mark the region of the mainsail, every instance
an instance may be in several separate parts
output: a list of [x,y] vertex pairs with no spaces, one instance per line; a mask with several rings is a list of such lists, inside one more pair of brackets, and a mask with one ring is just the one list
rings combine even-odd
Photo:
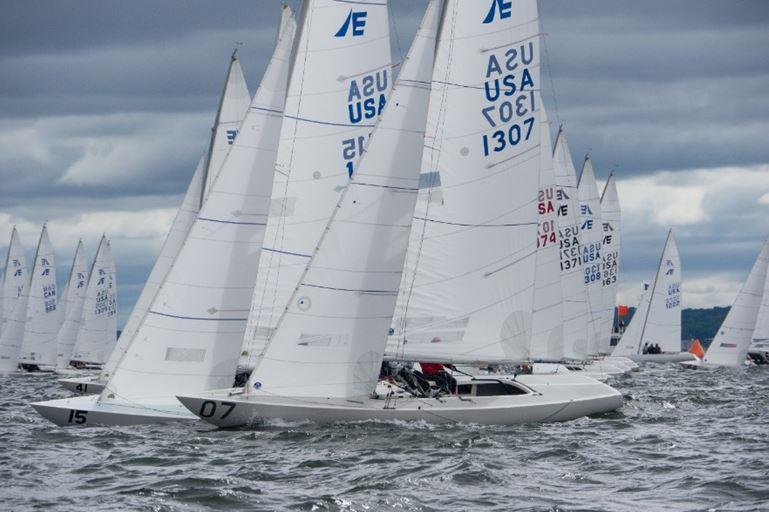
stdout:
[[64,368],[69,364],[82,320],[87,285],[88,271],[83,253],[83,244],[80,240],[77,245],[65,291],[61,297],[60,308],[64,309],[63,320],[58,332],[56,341],[57,349],[57,368]]
[[240,63],[233,51],[225,83],[216,116],[209,145],[209,151],[205,167],[206,171],[205,184],[202,194],[206,194],[219,172],[231,146],[237,137],[240,126],[249,108],[251,99]]
[[378,117],[385,105],[391,88],[391,57],[387,2],[340,2],[332,0],[309,0],[303,3],[300,19],[300,27],[292,58],[292,66],[272,192],[270,210],[258,269],[244,342],[248,365],[255,365],[282,315],[352,173]]
[[759,255],[725,319],[708,349],[703,360],[706,364],[737,367],[744,364],[755,326],[765,287],[769,262],[769,239],[764,244]]
[[564,359],[583,360],[588,354],[587,338],[588,330],[588,312],[585,288],[582,257],[582,236],[580,230],[579,201],[576,173],[563,127],[558,133],[554,150],[554,164],[558,203],[558,231],[560,250],[560,271],[563,300],[562,313],[563,319]]
[[611,173],[606,183],[600,200],[603,236],[602,243],[602,254],[603,268],[601,278],[602,285],[603,307],[600,330],[601,342],[601,351],[605,353],[611,352],[611,339],[613,328],[618,287],[620,252],[620,236],[621,212],[615,176]]
[[541,108],[539,74],[539,26],[536,0],[526,0],[508,4],[464,1],[448,1],[438,44],[418,197],[406,263],[386,356],[397,359],[448,362],[498,362],[523,360],[528,356],[531,328],[537,230],[537,193],[539,185]]
[[86,364],[103,364],[114,346],[117,332],[117,288],[115,262],[112,255],[110,243],[104,234],[101,239],[89,273],[82,310],[82,317],[70,360]]
[[19,357],[19,362],[27,364],[52,366],[56,365],[56,337],[59,326],[59,315],[57,311],[57,289],[54,251],[47,232],[45,224],[42,229],[32,269],[27,301],[27,316],[24,328],[23,340]]
[[757,316],[756,322],[749,348],[750,352],[769,352],[769,271],[767,271],[767,276],[765,283],[761,302]]
[[[98,379],[106,382],[112,374],[128,348],[139,325],[146,315],[148,310],[187,236],[200,208],[201,202],[208,189],[206,183],[211,183],[220,170],[224,157],[235,139],[239,125],[245,116],[249,103],[248,98],[243,105],[244,92],[248,96],[246,83],[238,60],[233,53],[225,82],[210,140],[208,153],[199,160],[183,199],[150,274],[111,354]],[[236,115],[241,116],[233,120]]]
[[602,253],[602,243],[603,237],[600,201],[591,160],[588,155],[584,161],[582,171],[578,185],[582,241],[583,281],[585,286],[588,311],[588,353],[594,355],[605,352],[604,341],[601,331],[601,320],[603,312],[603,292],[601,279],[603,266]]
[[441,1],[433,0],[429,6],[399,75],[392,97],[373,133],[365,154],[341,195],[325,230],[292,295],[289,303],[249,380],[247,392],[290,397],[359,397],[369,395],[375,387],[398,291],[418,188],[436,36],[441,14]]
[[176,406],[175,394],[231,385],[237,363],[255,274],[254,262],[261,248],[268,207],[266,192],[271,186],[285,95],[289,57],[294,31],[294,21],[289,9],[285,6],[276,48],[236,139],[217,177],[213,180],[200,209],[171,266],[151,302],[147,313],[137,327],[99,400],[142,406],[151,404]]
[[548,119],[543,106],[540,121],[540,164],[539,187],[537,206],[539,218],[538,225],[535,277],[533,302],[532,333],[529,358],[535,361],[560,361],[564,356],[563,290],[561,281],[560,240],[558,222],[560,199],[555,179],[554,165]]
[[628,356],[642,354],[645,345],[659,345],[663,353],[681,353],[681,265],[678,249],[671,229],[668,234],[655,276],[649,289],[645,291],[630,323],[612,354],[616,356]]

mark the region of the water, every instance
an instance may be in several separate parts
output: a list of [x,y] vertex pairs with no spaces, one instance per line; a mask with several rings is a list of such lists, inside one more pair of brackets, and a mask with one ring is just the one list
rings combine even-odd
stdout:
[[52,377],[0,377],[0,510],[153,510],[157,511],[270,510],[423,510],[537,510],[568,511],[707,510],[730,511],[769,510],[769,368],[694,371],[659,365],[647,367],[612,382],[625,396],[625,405],[620,412],[558,424],[491,427],[468,425],[435,426],[419,423],[362,423],[319,426],[312,424],[276,424],[256,430],[219,431],[202,424],[122,428],[60,429],[42,419],[26,403],[33,399],[67,397]]

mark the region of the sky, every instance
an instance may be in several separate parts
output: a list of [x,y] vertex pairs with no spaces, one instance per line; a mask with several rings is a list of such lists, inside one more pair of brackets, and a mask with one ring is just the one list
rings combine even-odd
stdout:
[[[42,222],[46,222],[57,253],[58,279],[64,283],[78,238],[82,237],[91,258],[103,231],[109,235],[118,267],[120,325],[124,322],[145,281],[199,157],[205,150],[230,55],[236,45],[252,94],[272,52],[280,6],[277,0],[219,1],[5,0],[0,6],[0,254],[4,254],[13,224],[17,226],[31,259]],[[762,0],[649,0],[539,0],[543,37],[543,95],[554,130],[564,124],[578,170],[589,151],[601,186],[611,170],[616,173],[623,216],[619,303],[635,303],[642,281],[651,279],[669,227],[673,227],[682,257],[684,307],[730,305],[769,231],[769,3]],[[426,0],[390,0],[393,59],[403,58],[426,4]]]

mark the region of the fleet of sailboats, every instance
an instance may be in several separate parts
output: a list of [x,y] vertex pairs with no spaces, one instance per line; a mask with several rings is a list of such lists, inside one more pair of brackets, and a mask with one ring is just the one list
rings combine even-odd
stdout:
[[[237,426],[277,419],[329,422],[349,420],[413,420],[499,424],[566,420],[621,408],[623,396],[601,380],[636,369],[636,362],[685,362],[690,365],[743,365],[748,352],[763,353],[769,348],[769,248],[766,244],[720,331],[701,361],[681,350],[681,263],[671,229],[654,278],[617,346],[612,348],[621,254],[621,206],[613,172],[599,195],[591,157],[585,157],[578,180],[563,126],[552,144],[549,119],[540,92],[540,26],[536,0],[499,1],[431,0],[405,59],[398,67],[391,59],[388,2],[350,3],[327,0],[305,0],[296,16],[287,5],[282,10],[273,53],[256,93],[251,97],[237,56],[233,53],[207,148],[198,164],[151,273],[117,341],[117,280],[109,241],[104,235],[89,269],[79,241],[63,294],[58,293],[53,249],[45,225],[29,270],[17,231],[13,229],[0,290],[0,371],[55,371],[64,375],[60,383],[81,396],[31,403],[38,413],[60,426],[130,425],[201,419],[219,426]],[[416,392],[382,372],[393,365],[421,380],[420,368],[446,364],[454,386],[441,391],[434,383]],[[88,368],[98,373],[70,376]]]

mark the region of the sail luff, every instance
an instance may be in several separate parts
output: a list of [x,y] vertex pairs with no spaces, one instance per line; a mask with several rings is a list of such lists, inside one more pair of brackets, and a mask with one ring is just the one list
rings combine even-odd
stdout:
[[62,302],[66,304],[63,320],[57,334],[57,368],[64,368],[69,364],[81,321],[87,286],[87,271],[83,251],[83,244],[81,239],[77,245]]

